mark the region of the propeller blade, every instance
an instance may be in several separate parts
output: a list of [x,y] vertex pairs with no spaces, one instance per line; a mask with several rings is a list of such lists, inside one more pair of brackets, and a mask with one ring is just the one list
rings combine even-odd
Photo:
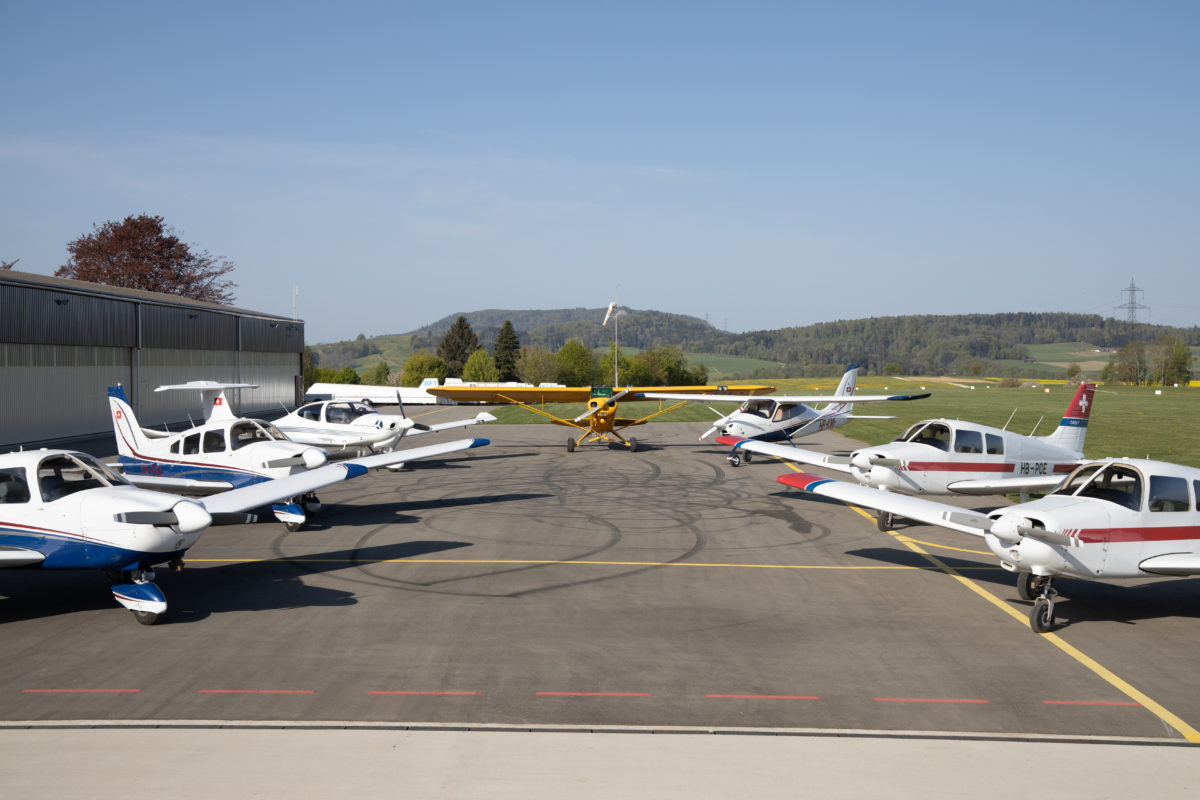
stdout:
[[214,525],[250,524],[257,521],[257,515],[244,513],[230,512],[220,512],[211,514]]
[[127,524],[145,524],[159,526],[170,526],[178,523],[178,517],[174,511],[133,511],[113,514],[114,521]]

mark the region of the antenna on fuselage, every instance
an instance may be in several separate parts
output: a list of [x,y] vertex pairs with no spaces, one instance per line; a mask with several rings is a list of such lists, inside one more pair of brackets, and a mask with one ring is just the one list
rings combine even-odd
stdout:
[[1008,425],[1010,424],[1013,418],[1019,409],[1015,407],[1010,416],[1001,430],[1007,430]]
[[1040,424],[1044,419],[1044,414],[1038,421],[1029,435],[1032,437],[1035,433],[1037,429]]

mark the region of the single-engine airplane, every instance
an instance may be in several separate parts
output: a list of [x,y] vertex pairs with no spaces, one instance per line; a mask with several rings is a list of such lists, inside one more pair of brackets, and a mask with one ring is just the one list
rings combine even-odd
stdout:
[[[572,451],[581,444],[601,441],[620,442],[632,452],[637,450],[637,440],[631,437],[627,439],[619,433],[626,428],[643,424],[660,415],[683,405],[686,400],[672,404],[640,418],[617,417],[618,402],[624,399],[634,400],[648,392],[663,392],[687,396],[700,395],[722,396],[729,394],[735,397],[769,394],[775,387],[766,385],[722,386],[708,386],[636,387],[617,388],[606,386],[581,387],[455,386],[430,387],[428,393],[457,401],[515,404],[529,411],[548,418],[552,423],[574,428],[583,433],[577,437],[567,438],[567,451]],[[587,410],[573,419],[561,418],[537,406],[547,403],[571,403],[587,402]]]
[[[789,441],[794,437],[812,434],[843,425],[855,418],[890,419],[895,417],[854,415],[851,411],[854,403],[915,400],[930,397],[929,393],[910,395],[882,395],[854,396],[859,365],[850,365],[833,395],[811,395],[755,397],[750,396],[693,394],[688,396],[671,392],[647,391],[638,396],[650,399],[669,399],[711,402],[728,400],[742,402],[740,406],[731,413],[721,417],[698,438],[702,441],[717,430],[724,436],[732,436],[761,441]],[[741,459],[736,450],[729,455],[730,464],[737,467]],[[827,403],[821,409],[812,408],[808,403]]]
[[784,485],[856,505],[872,508],[981,537],[1006,570],[1018,573],[1018,595],[1033,602],[1029,622],[1035,632],[1045,632],[1055,627],[1053,578],[1060,576],[1086,580],[1144,578],[1154,576],[1187,576],[1200,574],[1200,470],[1158,461],[1110,458],[1079,465],[1048,495],[1036,500],[1000,508],[985,515],[950,505],[804,473],[785,474],[776,479]]
[[[834,456],[814,451],[732,437],[717,437],[716,442],[732,446],[732,453],[753,452],[848,473],[865,486],[907,494],[957,494],[984,495],[1051,490],[1082,461],[1095,384],[1084,383],[1079,385],[1056,430],[1045,436],[1027,436],[1015,432],[960,420],[940,419],[925,420],[912,425],[892,443],[859,448],[847,456]],[[886,512],[878,516],[881,531],[892,526],[892,515]]]
[[472,418],[433,424],[421,424],[404,414],[404,406],[400,404],[401,415],[383,414],[367,403],[342,401],[318,401],[307,403],[286,415],[273,421],[274,426],[294,442],[341,450],[360,450],[367,448],[376,452],[389,452],[406,436],[439,431],[494,421],[496,417],[483,411]]
[[[165,563],[173,569],[182,568],[184,555],[212,523],[249,523],[255,517],[242,512],[367,473],[370,468],[384,465],[383,456],[372,456],[353,462],[343,462],[252,484],[197,500],[137,487],[103,462],[80,452],[43,449],[0,454],[0,568],[100,569],[111,577],[113,597],[143,624],[154,624],[167,609],[166,597],[154,583],[154,565]],[[476,438],[405,451],[409,460],[443,454],[488,443]]]
[[[224,390],[246,386],[197,382],[168,388],[201,389],[210,400],[206,422],[176,434],[141,427],[120,386],[109,387],[108,394],[119,458],[116,467],[133,483],[143,487],[190,494],[207,494],[234,489],[316,469],[326,464],[328,456],[323,449],[293,442],[269,422],[234,416]],[[315,513],[322,508],[314,490],[309,490],[285,503],[275,503],[272,512],[291,532],[300,529],[309,513]],[[351,459],[345,463],[370,463],[372,467],[395,467],[412,460],[410,449]]]

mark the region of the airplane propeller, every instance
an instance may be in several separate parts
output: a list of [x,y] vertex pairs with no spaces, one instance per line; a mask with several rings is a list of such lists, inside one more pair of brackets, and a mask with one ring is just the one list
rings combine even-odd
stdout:
[[605,399],[604,403],[599,403],[574,419],[573,422],[582,422],[597,413],[603,408],[611,408],[616,405],[616,402],[632,391],[631,386],[618,392],[610,397]]
[[715,432],[722,429],[734,415],[737,413],[738,409],[727,415],[723,415],[715,409],[710,406],[706,406],[711,411],[718,416],[718,420],[707,430],[699,437],[699,441],[702,441]]
[[297,455],[265,462],[263,467],[272,468],[291,466],[303,466],[307,469],[315,469],[326,463],[327,457],[324,451],[317,448],[309,448]]
[[114,521],[130,524],[145,524],[159,526],[170,526],[182,533],[192,533],[206,529],[213,523],[213,517],[203,506],[191,501],[181,501],[167,511],[141,511],[121,512],[114,514]]

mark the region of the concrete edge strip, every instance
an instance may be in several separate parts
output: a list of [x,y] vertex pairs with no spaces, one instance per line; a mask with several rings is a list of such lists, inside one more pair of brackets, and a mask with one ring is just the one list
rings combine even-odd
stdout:
[[688,726],[593,726],[537,724],[326,721],[244,720],[0,720],[0,730],[108,730],[117,729],[198,730],[334,730],[357,731],[553,733],[782,736],[791,737],[948,740],[952,741],[1082,743],[1195,747],[1191,742],[1171,738],[1104,736],[1058,734],[852,729],[720,727]]

